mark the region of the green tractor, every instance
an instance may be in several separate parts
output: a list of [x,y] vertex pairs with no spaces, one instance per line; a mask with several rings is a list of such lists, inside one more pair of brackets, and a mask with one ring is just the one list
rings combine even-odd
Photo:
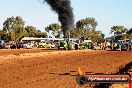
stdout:
[[61,40],[59,46],[58,45],[58,50],[67,50],[68,48],[68,42],[65,40]]
[[93,49],[93,44],[91,40],[85,40],[84,39],[82,48],[85,49]]
[[58,45],[58,50],[72,50],[76,48],[74,46],[76,45],[71,42],[72,41],[66,40],[61,40],[59,46]]
[[92,40],[84,39],[86,40],[82,40],[83,42],[82,43],[78,43],[68,40],[61,40],[59,43],[58,50],[71,50],[76,49],[74,50],[83,49],[93,49],[93,44]]

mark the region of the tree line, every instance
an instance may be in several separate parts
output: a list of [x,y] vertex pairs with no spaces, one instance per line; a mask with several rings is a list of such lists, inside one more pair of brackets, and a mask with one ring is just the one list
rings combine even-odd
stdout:
[[47,33],[45,32],[43,32],[39,30],[36,29],[38,28],[31,26],[26,26],[25,28],[25,22],[22,18],[22,17],[19,16],[15,17],[12,16],[12,17],[7,18],[5,22],[3,23],[3,27],[1,31],[0,29],[0,36],[2,40],[17,41],[15,42],[19,41],[24,37],[47,37]]
[[[69,32],[67,32],[67,36],[69,36],[69,34],[68,33],[70,32],[70,37],[73,38],[77,38],[86,37],[94,41],[95,42],[99,42],[104,40],[104,34],[100,31],[96,29],[96,28],[98,24],[99,23],[95,20],[96,19],[92,17],[88,17],[84,19],[82,19],[76,22],[75,28],[71,30],[69,30]],[[63,33],[62,32],[61,25],[57,23],[53,23],[51,24],[44,29],[49,33],[52,33],[56,38],[60,37]]]
[[[52,35],[56,38],[61,38],[59,37],[63,36],[62,27],[59,23],[52,23],[45,28],[45,32],[43,32],[39,30],[37,30],[37,28],[33,26],[25,26],[25,22],[22,18],[21,16],[12,17],[14,16],[7,18],[3,24],[3,27],[1,31],[0,29],[0,36],[2,40],[19,41],[24,37],[36,37],[40,38],[41,37],[45,38],[46,37],[51,33],[51,35]],[[86,18],[79,20],[76,22],[75,27],[74,29],[70,30],[67,32],[67,36],[70,36],[72,38],[78,38],[78,39],[82,37],[86,37],[90,39],[95,42],[99,42],[104,41],[104,37],[105,37],[103,33],[102,32],[102,31],[97,30],[97,27],[98,23],[95,18],[91,17],[86,17]],[[118,31],[117,30],[122,30],[122,34],[124,31],[121,29],[126,29],[122,27],[117,28],[114,26],[110,29],[112,29],[111,32],[114,32],[115,36]],[[132,37],[132,34],[129,32],[132,32],[132,30],[128,32],[131,34]],[[68,34],[70,31],[70,35]]]
[[111,28],[110,32],[114,34],[114,36],[115,40],[119,40],[127,38],[130,39],[132,38],[132,28],[129,29],[122,25],[119,25],[115,26],[111,27]]
[[[63,35],[62,28],[60,24],[58,23],[53,23],[47,26],[45,29],[46,32],[43,32],[39,30],[38,31],[36,27],[30,25],[25,27],[25,21],[23,20],[21,16],[12,17],[14,16],[7,18],[3,24],[3,27],[1,31],[0,29],[0,37],[2,40],[19,41],[24,37],[39,37],[37,38],[43,37],[43,38],[47,37],[50,32],[54,37],[59,38]],[[104,41],[104,33],[103,35],[102,31],[97,30],[97,28],[98,22],[94,19],[96,18],[91,17],[87,17],[87,18],[82,19],[76,22],[75,27],[74,29],[70,30],[67,32],[67,36],[71,36],[69,37],[74,38],[86,37],[94,41],[95,42],[99,42]],[[114,34],[114,37],[116,40],[121,39],[128,38],[132,38],[132,28],[130,29],[125,28],[127,27],[120,25],[115,26],[111,27],[111,28],[110,32]],[[70,31],[70,35],[68,34]]]

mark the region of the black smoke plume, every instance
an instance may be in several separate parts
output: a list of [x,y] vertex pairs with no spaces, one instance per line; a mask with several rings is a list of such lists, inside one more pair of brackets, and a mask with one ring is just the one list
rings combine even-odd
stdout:
[[71,29],[73,29],[74,25],[74,17],[71,5],[70,0],[44,0],[51,6],[52,10],[53,10],[58,14],[58,18],[61,23],[62,27],[63,35],[64,33],[64,38],[69,36],[66,36],[67,31]]

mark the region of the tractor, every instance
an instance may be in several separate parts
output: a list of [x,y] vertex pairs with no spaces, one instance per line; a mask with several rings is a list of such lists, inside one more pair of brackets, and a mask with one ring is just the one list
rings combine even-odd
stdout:
[[77,44],[71,40],[67,40],[69,39],[65,40],[61,40],[59,43],[58,50],[72,50],[76,48],[75,45]]
[[67,50],[68,48],[68,44],[67,40],[61,40],[58,47],[58,50]]
[[82,48],[85,49],[93,49],[93,44],[91,40],[85,40],[84,39]]

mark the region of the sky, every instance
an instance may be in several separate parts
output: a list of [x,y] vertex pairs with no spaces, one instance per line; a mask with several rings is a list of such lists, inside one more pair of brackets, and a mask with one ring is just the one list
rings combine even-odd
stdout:
[[[87,17],[94,17],[98,23],[97,30],[100,30],[107,36],[105,37],[110,36],[110,30],[112,26],[121,25],[122,25],[129,29],[132,28],[132,13],[130,9],[131,9],[132,4],[132,0],[71,0],[71,4],[73,9],[75,22],[75,24],[78,20],[83,19]],[[9,17],[14,16],[20,16],[24,19],[25,23],[25,26],[30,25],[34,26],[39,30],[44,31],[45,27],[52,23],[59,22],[58,19],[58,15],[53,11],[51,9],[47,4],[45,1],[43,4],[43,0],[0,0],[1,1],[0,4],[0,29],[2,29],[3,22]]]

